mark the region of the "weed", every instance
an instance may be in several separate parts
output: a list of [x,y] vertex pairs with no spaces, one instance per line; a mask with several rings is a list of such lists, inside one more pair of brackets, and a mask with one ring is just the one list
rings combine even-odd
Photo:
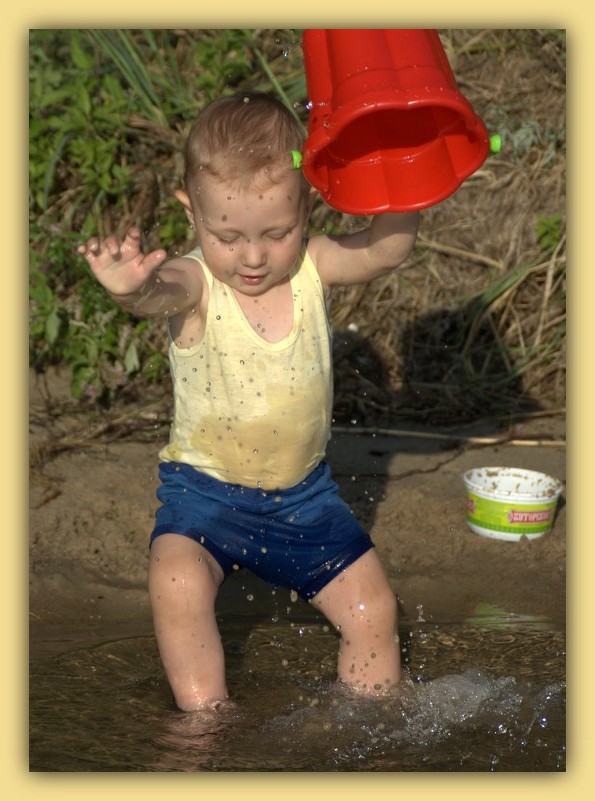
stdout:
[[[277,93],[288,103],[296,103],[303,86],[303,70],[288,66],[290,59],[283,52],[293,35],[289,32],[263,33],[235,30],[90,30],[35,30],[30,33],[30,159],[29,182],[30,242],[30,363],[39,372],[51,364],[64,364],[71,372],[73,397],[107,403],[120,394],[132,375],[150,383],[162,380],[167,373],[160,322],[137,320],[117,307],[89,274],[85,261],[76,254],[76,245],[92,235],[102,236],[135,223],[141,226],[148,247],[163,247],[181,253],[187,245],[187,220],[172,193],[181,183],[180,153],[184,135],[201,105],[220,95],[248,85]],[[284,59],[288,81],[276,78],[266,59]],[[161,159],[165,167],[161,170],[151,167]]]

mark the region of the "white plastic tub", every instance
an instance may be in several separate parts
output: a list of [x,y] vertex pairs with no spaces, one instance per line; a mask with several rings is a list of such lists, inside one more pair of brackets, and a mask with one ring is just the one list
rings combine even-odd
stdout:
[[534,539],[542,536],[552,528],[558,501],[563,487],[561,481],[539,472],[511,467],[483,467],[467,471],[463,477],[467,493],[466,504],[467,524],[472,531],[483,536],[503,540],[518,541],[522,536]]

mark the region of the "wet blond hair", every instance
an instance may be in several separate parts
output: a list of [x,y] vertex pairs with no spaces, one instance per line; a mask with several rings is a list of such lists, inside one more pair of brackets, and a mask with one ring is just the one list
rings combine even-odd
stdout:
[[204,108],[192,126],[186,142],[184,180],[187,193],[190,197],[202,174],[209,174],[222,181],[245,189],[259,181],[275,183],[293,169],[292,150],[301,152],[305,137],[304,129],[286,106],[274,97],[263,93],[248,92],[217,99]]

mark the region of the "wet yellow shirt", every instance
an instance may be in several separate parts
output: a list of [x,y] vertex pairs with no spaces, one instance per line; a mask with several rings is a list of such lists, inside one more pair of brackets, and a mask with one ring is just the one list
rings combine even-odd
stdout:
[[198,248],[187,255],[201,264],[208,284],[209,294],[205,335],[200,343],[189,348],[179,348],[171,338],[169,344],[170,363],[174,384],[175,409],[169,444],[159,453],[162,460],[184,462],[217,479],[245,486],[278,489],[292,487],[307,476],[323,458],[330,432],[332,396],[331,330],[326,311],[323,289],[316,269],[305,249],[289,277],[293,295],[293,326],[289,336],[273,344],[259,336],[246,319],[233,293],[228,286],[215,278],[201,260]]

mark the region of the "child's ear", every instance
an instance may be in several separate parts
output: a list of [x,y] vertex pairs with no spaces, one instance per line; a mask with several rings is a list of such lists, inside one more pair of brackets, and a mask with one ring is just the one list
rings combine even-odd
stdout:
[[186,192],[182,190],[176,190],[174,194],[177,200],[181,203],[183,207],[190,224],[194,229],[195,223],[192,208],[190,203],[189,198]]

